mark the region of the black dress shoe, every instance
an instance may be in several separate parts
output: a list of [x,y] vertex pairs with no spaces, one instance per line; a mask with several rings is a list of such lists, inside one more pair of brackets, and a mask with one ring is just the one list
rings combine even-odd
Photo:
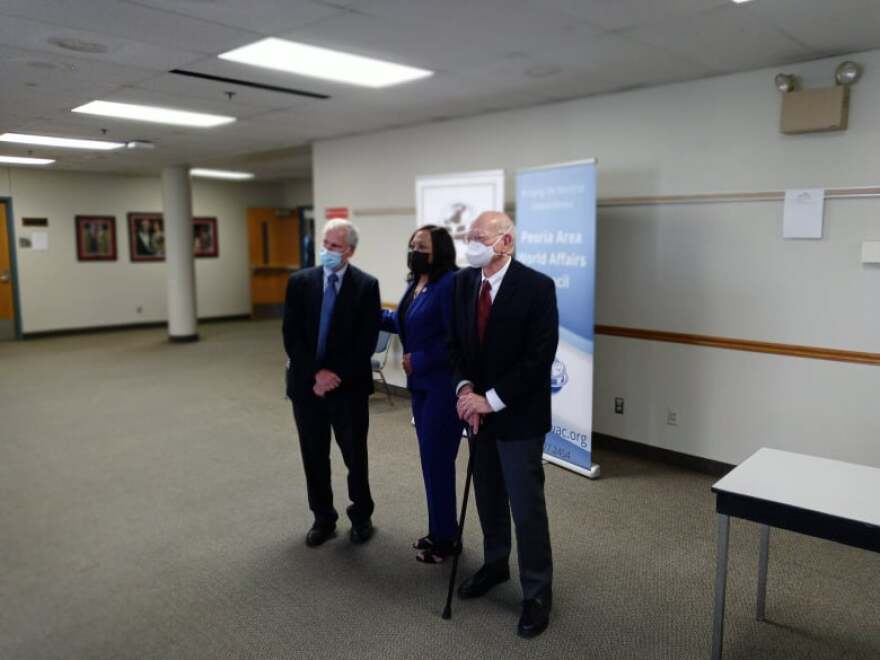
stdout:
[[466,580],[459,586],[458,593],[460,598],[467,599],[481,597],[494,587],[508,580],[510,576],[508,564],[499,562],[485,565],[472,576]]
[[335,525],[322,525],[316,524],[308,531],[306,538],[306,545],[310,547],[316,547],[321,545],[329,539],[335,537]]
[[374,533],[374,528],[369,518],[367,521],[357,524],[353,524],[350,533],[350,541],[354,544],[363,544],[370,540]]
[[552,597],[549,593],[544,596],[537,598],[524,600],[522,612],[518,625],[517,633],[522,638],[528,639],[536,637],[542,633],[547,627],[549,623],[549,614],[552,607]]

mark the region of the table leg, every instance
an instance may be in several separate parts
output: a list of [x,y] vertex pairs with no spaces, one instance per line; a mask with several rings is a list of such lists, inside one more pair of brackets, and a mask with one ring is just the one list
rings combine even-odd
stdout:
[[720,660],[722,655],[723,630],[727,573],[730,519],[729,515],[718,514],[718,531],[715,588],[715,596],[712,651],[712,660]]
[[762,623],[765,619],[766,587],[767,582],[769,551],[769,545],[770,527],[767,525],[760,525],[760,541],[759,558],[758,581],[757,596],[756,619]]

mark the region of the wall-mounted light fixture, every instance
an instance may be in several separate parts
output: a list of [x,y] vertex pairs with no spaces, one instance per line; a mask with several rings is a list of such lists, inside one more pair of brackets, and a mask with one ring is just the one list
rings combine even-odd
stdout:
[[776,87],[782,94],[782,106],[780,127],[781,133],[790,134],[845,130],[848,123],[849,99],[850,87],[861,78],[862,66],[852,61],[845,61],[838,66],[835,73],[836,86],[821,88],[800,90],[800,79],[792,74],[780,73],[775,76],[774,83]]
[[799,87],[799,81],[798,77],[792,74],[780,73],[775,76],[774,81],[775,86],[781,93],[786,93],[794,91]]
[[845,61],[838,66],[835,73],[835,79],[838,84],[841,85],[847,86],[855,84],[860,78],[862,73],[862,67],[858,63],[850,61]]

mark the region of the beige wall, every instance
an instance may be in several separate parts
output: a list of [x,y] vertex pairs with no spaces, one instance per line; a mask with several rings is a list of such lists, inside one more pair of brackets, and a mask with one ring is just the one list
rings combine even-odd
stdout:
[[[773,69],[317,143],[313,149],[316,217],[323,218],[323,207],[377,208],[412,207],[416,175],[502,168],[508,171],[507,200],[513,200],[516,168],[593,157],[599,158],[599,197],[769,190],[880,184],[880,51],[850,56],[865,65],[865,76],[853,90],[848,132],[783,137],[778,131],[780,99],[773,86]],[[825,240],[814,242],[781,240],[781,204],[775,202],[599,209],[597,323],[878,352],[880,352],[880,271],[859,264],[860,241],[880,238],[880,200],[828,201]],[[880,420],[875,404],[880,368],[656,343],[599,336],[597,340],[594,418],[597,431],[717,460],[737,462],[764,445],[880,465]],[[412,216],[355,217],[364,234],[355,262],[380,278],[383,298],[394,302],[403,290],[404,244],[415,223]],[[831,84],[838,58],[784,67],[802,76],[807,87]],[[613,415],[613,398],[626,398],[626,415]],[[667,409],[676,410],[679,426],[666,426]],[[390,380],[401,385],[403,373],[392,367]]]
[[288,207],[308,206],[313,204],[313,189],[311,179],[299,179],[289,181],[284,184],[284,205]]
[[[12,168],[0,174],[0,195],[12,197],[17,238],[42,229],[22,227],[21,217],[48,217],[49,250],[44,252],[17,247],[18,268],[23,333],[165,320],[167,316],[165,263],[131,263],[129,254],[127,216],[129,211],[162,212],[161,184],[158,177],[109,176]],[[250,206],[280,206],[283,202],[283,187],[279,184],[247,184],[194,180],[193,185],[193,214],[218,217],[219,258],[196,259],[197,306],[200,319],[250,313],[248,250],[245,211]],[[78,262],[76,256],[74,216],[78,214],[114,215],[116,219],[118,261],[112,262]]]

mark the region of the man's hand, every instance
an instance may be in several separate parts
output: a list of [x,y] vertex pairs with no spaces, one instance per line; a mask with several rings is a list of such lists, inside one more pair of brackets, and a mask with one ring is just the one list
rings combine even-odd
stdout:
[[337,388],[341,383],[341,379],[333,372],[327,369],[322,369],[315,375],[315,384],[313,387],[313,391],[317,397],[321,397],[325,396],[325,394]]
[[474,392],[473,385],[469,383],[465,383],[458,391],[456,396],[461,397]]
[[465,420],[469,420],[475,415],[480,415],[491,414],[493,410],[485,397],[472,392],[458,397],[457,409],[460,419]]
[[402,367],[405,372],[408,376],[412,374],[412,357],[410,353],[408,353],[403,355],[402,362]]
[[475,414],[468,418],[467,421],[471,428],[474,436],[478,434],[481,423],[482,417],[481,415]]

